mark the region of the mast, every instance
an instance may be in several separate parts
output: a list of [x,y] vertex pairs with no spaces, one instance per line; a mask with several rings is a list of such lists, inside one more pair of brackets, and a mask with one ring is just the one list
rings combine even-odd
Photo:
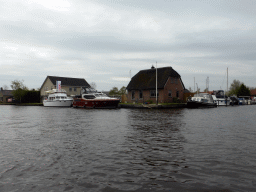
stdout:
[[157,61],[156,63],[156,105],[158,105],[158,101],[157,92]]
[[194,93],[195,91],[195,76],[194,78]]
[[228,67],[227,69],[227,93],[228,91]]

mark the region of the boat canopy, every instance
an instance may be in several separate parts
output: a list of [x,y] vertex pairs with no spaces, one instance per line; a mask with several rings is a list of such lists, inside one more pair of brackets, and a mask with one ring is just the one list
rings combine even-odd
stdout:
[[65,93],[67,92],[63,89],[59,91],[57,89],[53,89],[51,90],[45,91],[46,94],[61,93]]
[[211,95],[207,93],[197,93],[199,94],[195,94],[192,98],[191,100],[195,101],[210,102],[210,103],[213,102],[213,98],[212,95]]
[[90,94],[97,93],[97,90],[93,89],[95,88],[89,87],[82,87],[81,92],[81,94]]

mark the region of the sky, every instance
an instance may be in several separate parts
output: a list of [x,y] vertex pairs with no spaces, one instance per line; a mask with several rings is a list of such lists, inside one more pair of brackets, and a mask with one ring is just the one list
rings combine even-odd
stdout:
[[136,75],[140,70],[150,69],[153,65],[159,67],[171,67],[179,73],[186,88],[194,90],[196,84],[203,91],[206,87],[206,80],[209,76],[209,90],[227,89],[235,78],[249,87],[256,87],[256,1],[246,0],[146,0],[17,0],[0,0],[0,87],[7,86],[11,89],[10,85],[13,80],[20,80],[29,88],[39,89],[48,75],[65,77],[84,78],[89,84],[94,82],[98,91],[108,91],[114,87],[127,86],[132,76]]

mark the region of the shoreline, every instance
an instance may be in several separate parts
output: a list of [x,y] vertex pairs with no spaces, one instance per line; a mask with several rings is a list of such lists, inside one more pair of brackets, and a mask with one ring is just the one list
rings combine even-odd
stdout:
[[0,105],[9,105],[24,106],[43,106],[43,104],[41,103],[0,103]]

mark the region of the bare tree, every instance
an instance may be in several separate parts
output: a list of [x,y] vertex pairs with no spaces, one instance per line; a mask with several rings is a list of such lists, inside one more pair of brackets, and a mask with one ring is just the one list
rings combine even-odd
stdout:
[[96,89],[97,86],[95,82],[91,82],[90,85],[92,88]]
[[10,89],[9,88],[7,85],[3,85],[3,89],[6,90]]

